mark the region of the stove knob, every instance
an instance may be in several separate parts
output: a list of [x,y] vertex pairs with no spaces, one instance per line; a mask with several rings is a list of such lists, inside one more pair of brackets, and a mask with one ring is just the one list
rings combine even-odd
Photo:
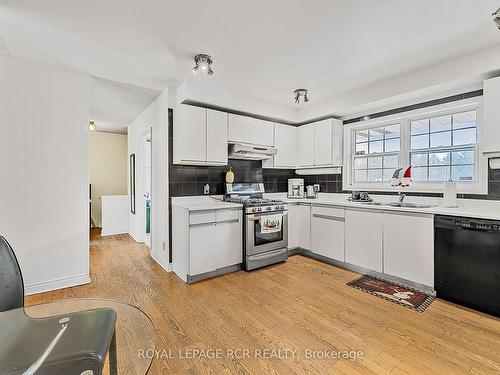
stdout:
[[270,209],[271,211],[271,207],[267,207],[268,212]]
[[262,212],[262,208],[258,207],[260,208],[256,209],[260,212],[261,210]]

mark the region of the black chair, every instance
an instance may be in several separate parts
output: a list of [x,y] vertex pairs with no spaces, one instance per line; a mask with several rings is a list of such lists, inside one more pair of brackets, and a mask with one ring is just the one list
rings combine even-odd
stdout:
[[117,316],[114,310],[105,308],[93,309],[64,315],[38,319],[30,318],[24,314],[24,310],[20,309],[24,307],[24,285],[20,267],[16,257],[11,247],[4,237],[0,236],[0,341],[2,345],[0,349],[0,373],[18,374],[11,367],[24,368],[23,374],[50,375],[74,375],[86,374],[101,375],[108,351],[109,353],[110,374],[117,375],[116,339],[115,326]]

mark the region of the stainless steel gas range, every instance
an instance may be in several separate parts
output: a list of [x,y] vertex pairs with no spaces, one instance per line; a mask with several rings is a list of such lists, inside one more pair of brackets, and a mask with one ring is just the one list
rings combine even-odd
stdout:
[[281,200],[275,200],[263,198],[264,190],[264,185],[261,183],[234,183],[232,184],[226,184],[226,192],[225,201],[242,203],[244,207],[243,242],[243,249],[244,269],[250,270],[281,262],[286,261],[288,256],[288,211],[287,204]]

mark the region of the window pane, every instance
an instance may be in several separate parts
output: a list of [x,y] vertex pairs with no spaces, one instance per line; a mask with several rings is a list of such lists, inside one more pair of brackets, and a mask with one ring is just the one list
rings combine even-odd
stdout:
[[366,169],[367,167],[367,158],[355,158],[355,169]]
[[368,181],[382,181],[382,169],[375,169],[373,170],[368,170]]
[[450,167],[448,166],[440,166],[438,167],[429,167],[429,181],[448,181],[450,178]]
[[472,165],[462,165],[458,166],[452,166],[452,180],[455,181],[473,181],[474,177],[474,166]]
[[356,150],[355,154],[357,155],[361,155],[369,153],[368,152],[368,143],[358,143],[360,144],[356,144]]
[[452,163],[453,165],[462,164],[474,164],[475,155],[474,154],[474,150],[466,150],[462,151],[458,151],[452,152]]
[[395,138],[399,138],[400,136],[400,125],[393,125],[389,126],[386,126],[385,129],[385,139]]
[[439,133],[434,133],[430,135],[430,146],[431,148],[438,147],[443,147],[450,146],[451,144],[451,132],[443,132]]
[[383,138],[383,128],[376,128],[378,129],[373,129],[369,130],[369,140],[371,141],[378,140],[382,140]]
[[355,181],[359,182],[363,182],[367,181],[367,170],[356,170],[355,173]]
[[439,153],[430,153],[429,156],[429,165],[449,165],[450,163],[450,153],[448,152],[443,152]]
[[470,129],[457,130],[453,132],[453,145],[457,145],[472,144],[476,143],[476,128],[468,128]]
[[477,122],[476,117],[476,111],[472,111],[468,112],[460,113],[453,115],[453,128],[456,129],[468,127],[475,127]]
[[428,155],[427,153],[423,154],[418,154],[415,153],[411,154],[411,165],[414,166],[427,166],[428,164]]
[[396,139],[391,139],[385,140],[385,152],[389,152],[398,151],[400,150],[400,138],[394,138]]
[[421,135],[417,136],[411,136],[411,149],[424,149],[429,148],[429,135]]
[[384,168],[393,168],[395,169],[399,167],[399,155],[387,155],[389,156],[384,156],[383,163]]
[[368,160],[368,168],[382,168],[382,157],[370,157]]
[[415,135],[419,134],[428,133],[429,131],[429,120],[427,119],[423,119],[425,120],[421,120],[413,121],[411,123],[411,135]]
[[427,167],[412,167],[412,180],[415,181],[421,182],[422,181],[427,181],[428,179],[428,177],[427,173],[428,171]]
[[391,180],[393,175],[395,171],[395,169],[384,169],[383,172],[383,181],[389,181]]
[[367,142],[368,140],[368,136],[367,131],[357,131],[356,134],[356,143]]
[[432,118],[430,120],[430,131],[433,132],[444,131],[451,130],[451,115],[445,115],[447,116],[443,116]]
[[378,153],[383,152],[383,141],[377,141],[373,142],[369,142],[369,153]]

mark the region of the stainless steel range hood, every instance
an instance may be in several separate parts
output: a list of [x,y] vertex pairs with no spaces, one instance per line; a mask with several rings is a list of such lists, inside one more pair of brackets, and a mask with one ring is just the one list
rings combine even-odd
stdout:
[[277,149],[272,147],[265,146],[261,146],[249,144],[237,143],[230,143],[228,151],[228,158],[232,159],[253,160],[262,160],[269,159],[277,153]]

